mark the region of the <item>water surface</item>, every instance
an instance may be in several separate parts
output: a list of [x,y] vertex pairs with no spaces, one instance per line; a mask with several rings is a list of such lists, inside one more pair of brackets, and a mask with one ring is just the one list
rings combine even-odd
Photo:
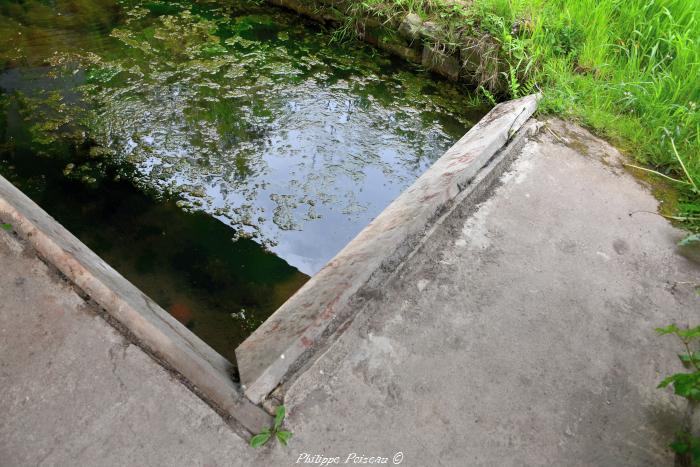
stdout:
[[75,0],[0,2],[0,113],[0,170],[113,266],[224,355],[233,359],[233,348],[339,250],[480,118],[486,109],[474,107],[466,89],[439,79],[359,44],[338,44],[330,32],[287,12],[247,1],[222,2]]

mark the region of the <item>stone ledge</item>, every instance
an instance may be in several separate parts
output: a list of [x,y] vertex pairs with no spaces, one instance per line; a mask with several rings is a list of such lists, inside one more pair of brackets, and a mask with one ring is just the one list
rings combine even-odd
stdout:
[[4,222],[11,223],[14,231],[31,245],[43,259],[63,273],[68,279],[92,299],[139,341],[142,346],[170,369],[182,375],[201,397],[221,413],[232,418],[245,429],[252,433],[270,424],[270,417],[261,409],[250,403],[242,394],[238,385],[231,380],[232,365],[112,268],[7,180],[0,176],[0,215]]
[[450,38],[448,33],[433,21],[423,21],[417,14],[407,14],[403,19],[367,17],[354,18],[346,1],[340,0],[266,0],[270,4],[289,9],[301,15],[323,24],[337,26],[347,21],[353,21],[360,39],[376,47],[413,63],[419,64],[427,69],[452,81],[462,81],[476,86],[482,85],[493,91],[503,91],[504,83],[499,77],[499,43],[486,33],[464,33],[455,38]]
[[307,283],[235,350],[241,379],[246,396],[255,403],[259,403],[280,384],[313,358],[318,349],[342,331],[342,326],[354,316],[366,291],[376,289],[415,248],[438,218],[453,204],[455,199],[475,178],[491,158],[501,149],[536,110],[539,96],[533,95],[499,104],[450,149],[408,189],[404,192]]

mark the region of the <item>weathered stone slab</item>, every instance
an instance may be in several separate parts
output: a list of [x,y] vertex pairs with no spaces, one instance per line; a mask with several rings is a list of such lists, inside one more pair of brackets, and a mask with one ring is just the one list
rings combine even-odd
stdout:
[[488,34],[478,37],[467,36],[462,38],[459,52],[460,70],[460,77],[464,80],[472,83],[476,85],[483,85],[492,90],[497,89],[504,84],[500,79],[501,74],[499,68],[500,64],[499,59],[499,43]]
[[[357,36],[360,40],[414,63],[420,63],[432,71],[454,81],[462,80],[475,85],[482,85],[491,90],[496,90],[502,87],[498,70],[498,45],[492,46],[493,41],[488,34],[463,37],[464,44],[446,53],[440,50],[443,44],[452,42],[445,30],[436,21],[424,21],[417,14],[408,14],[404,19],[389,17],[380,18],[371,16],[356,18],[348,10],[348,3],[334,0],[266,0],[271,4],[287,8],[321,23],[337,26],[349,21],[356,22]],[[466,2],[456,1],[448,2],[463,7],[467,6]],[[389,40],[385,37],[387,33],[397,36]],[[477,44],[477,49],[471,46]]]
[[229,414],[247,430],[255,432],[269,423],[269,417],[265,412],[251,404],[241,393],[239,387],[231,380],[232,364],[217,353],[106,263],[26,196],[0,175],[0,215],[4,221],[12,224],[13,229],[33,247],[43,259],[58,269],[139,340],[142,345],[191,383],[200,395],[220,410]]
[[413,13],[407,15],[401,23],[398,29],[399,34],[405,38],[410,41],[414,41],[420,37],[421,29],[423,22],[421,18],[417,14]]
[[446,77],[453,82],[459,80],[461,67],[460,60],[455,56],[436,49],[433,46],[425,45],[423,49],[422,58],[422,65],[426,68],[431,70]]
[[370,290],[380,284],[415,247],[438,217],[453,203],[456,196],[471,182],[481,169],[535,111],[538,97],[534,95],[498,105],[449,150],[424,174],[389,206],[334,258],[235,350],[244,393],[254,402],[259,403],[284,379],[311,359],[315,350],[330,339],[342,324],[352,317],[355,310],[352,300],[361,299],[362,290]]
[[386,51],[402,58],[410,62],[417,63],[421,63],[422,56],[420,50],[390,41],[379,38],[377,45],[378,47]]
[[436,22],[432,21],[427,21],[422,24],[420,32],[421,36],[428,40],[433,41],[439,40],[443,36],[443,32],[440,27]]

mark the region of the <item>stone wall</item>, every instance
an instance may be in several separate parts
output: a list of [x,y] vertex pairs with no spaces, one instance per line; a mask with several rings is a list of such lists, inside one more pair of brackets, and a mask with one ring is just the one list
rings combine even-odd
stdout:
[[351,3],[340,0],[267,0],[269,3],[287,8],[321,23],[331,26],[350,26],[358,38],[379,48],[413,63],[419,64],[428,69],[453,81],[462,81],[474,85],[481,85],[493,91],[499,91],[501,85],[498,55],[499,43],[487,34],[459,33],[449,32],[437,22],[425,21],[415,13],[407,14],[399,18],[386,18],[361,16],[351,13]]

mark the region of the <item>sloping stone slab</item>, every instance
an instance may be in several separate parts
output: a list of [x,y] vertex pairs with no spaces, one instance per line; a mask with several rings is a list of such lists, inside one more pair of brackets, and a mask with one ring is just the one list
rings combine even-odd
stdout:
[[340,332],[340,325],[350,320],[358,308],[355,300],[362,299],[362,294],[375,289],[417,245],[439,216],[451,206],[457,196],[534,112],[537,106],[538,96],[533,95],[498,105],[449,150],[424,174],[391,204],[336,256],[235,350],[243,389],[250,400],[258,404],[283,381],[311,360],[318,349]]
[[181,374],[200,396],[224,414],[229,415],[244,428],[253,433],[270,424],[270,417],[261,409],[250,403],[241,392],[239,386],[231,380],[232,364],[217,353],[106,263],[7,180],[0,176],[0,214],[5,222],[10,222],[14,230],[32,246],[44,260],[55,267],[138,339],[139,343],[171,369]]

